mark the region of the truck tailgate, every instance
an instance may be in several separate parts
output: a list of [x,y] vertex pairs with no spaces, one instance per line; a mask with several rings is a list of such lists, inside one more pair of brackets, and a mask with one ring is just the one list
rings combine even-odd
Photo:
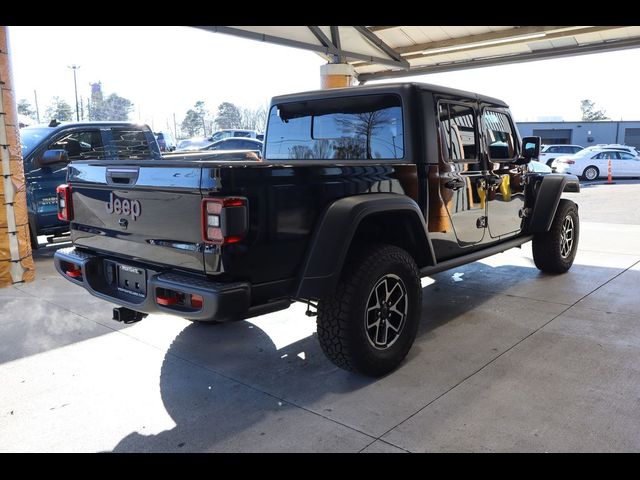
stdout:
[[201,198],[200,183],[201,169],[199,165],[174,162],[142,161],[119,165],[113,162],[104,165],[95,162],[76,162],[68,166],[68,182],[72,185],[73,219],[71,223],[71,234],[75,245],[98,251],[117,253],[121,257],[162,265],[203,272],[204,268],[201,233]]

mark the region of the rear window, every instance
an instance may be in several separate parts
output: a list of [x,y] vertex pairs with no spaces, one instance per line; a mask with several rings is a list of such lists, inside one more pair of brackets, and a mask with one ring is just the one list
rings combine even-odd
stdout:
[[114,150],[114,154],[120,159],[138,159],[149,158],[151,154],[147,138],[144,131],[127,129],[112,129],[112,147]]
[[275,105],[271,108],[268,125],[265,155],[268,160],[289,159],[362,160],[375,159],[400,159],[404,157],[404,137],[401,100],[399,96],[388,94],[337,98]]

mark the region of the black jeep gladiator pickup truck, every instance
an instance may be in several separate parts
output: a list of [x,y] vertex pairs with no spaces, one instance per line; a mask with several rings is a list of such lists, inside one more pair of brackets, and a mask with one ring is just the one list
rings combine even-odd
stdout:
[[114,310],[114,319],[135,322],[151,312],[165,312],[197,321],[214,322],[242,319],[286,308],[294,301],[306,302],[317,311],[318,338],[325,355],[339,367],[375,376],[391,371],[405,358],[415,338],[421,314],[421,277],[481,259],[532,240],[535,265],[544,272],[561,273],[571,268],[578,244],[579,222],[577,204],[561,198],[563,191],[579,192],[578,178],[570,175],[532,173],[527,163],[539,154],[540,137],[520,138],[506,103],[491,97],[426,84],[402,83],[325,90],[275,97],[271,102],[262,160],[254,152],[192,153],[167,157],[160,163],[151,160],[77,161],[69,165],[67,182],[58,189],[59,215],[69,220],[74,247],[56,251],[54,264],[61,275],[96,296],[123,306]]

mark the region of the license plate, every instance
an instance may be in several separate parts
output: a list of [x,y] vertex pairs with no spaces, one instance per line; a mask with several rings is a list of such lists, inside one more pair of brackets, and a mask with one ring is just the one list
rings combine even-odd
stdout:
[[121,264],[117,264],[117,282],[118,290],[137,296],[142,297],[146,297],[146,271],[140,268]]

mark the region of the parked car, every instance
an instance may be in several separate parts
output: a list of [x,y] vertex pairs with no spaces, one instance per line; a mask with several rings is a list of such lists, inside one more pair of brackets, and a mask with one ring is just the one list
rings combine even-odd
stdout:
[[635,147],[626,145],[618,144],[599,144],[594,146],[586,147],[585,150],[593,151],[608,150],[618,150],[625,151],[632,154],[632,155],[636,156],[640,155],[639,151]]
[[[258,139],[259,134],[255,130],[243,129],[224,129],[214,133],[210,138],[209,136],[209,141],[213,143],[227,138],[237,137]],[[262,135],[263,139],[265,137]]]
[[177,145],[175,152],[179,152],[194,151],[200,150],[207,146],[211,145],[211,141],[202,137],[192,137],[192,138],[180,140]]
[[594,180],[600,177],[606,177],[608,174],[608,164],[611,159],[612,175],[616,177],[640,177],[640,157],[632,154],[625,150],[599,149],[585,149],[571,156],[562,156],[555,159],[552,165],[552,169],[556,172],[561,173],[567,173],[580,176],[586,180]]
[[213,143],[203,148],[202,150],[248,150],[261,152],[263,147],[263,142],[254,139],[246,138],[237,138],[233,137],[231,138],[227,138]]
[[45,235],[53,237],[61,235],[69,231],[68,222],[60,220],[57,213],[57,200],[56,187],[65,183],[68,163],[75,160],[107,160],[151,158],[162,159],[156,139],[148,126],[126,122],[95,122],[61,123],[53,121],[47,125],[37,125],[20,129],[20,136],[26,182],[27,205],[32,245],[34,249],[38,248],[37,235]]
[[579,145],[554,144],[556,145],[541,145],[541,152],[538,160],[543,163],[544,163],[550,167],[554,159],[558,157],[558,156],[574,154],[583,149],[583,147]]
[[171,132],[164,131],[160,131],[155,133],[156,138],[161,152],[170,152],[176,150],[176,142]]

